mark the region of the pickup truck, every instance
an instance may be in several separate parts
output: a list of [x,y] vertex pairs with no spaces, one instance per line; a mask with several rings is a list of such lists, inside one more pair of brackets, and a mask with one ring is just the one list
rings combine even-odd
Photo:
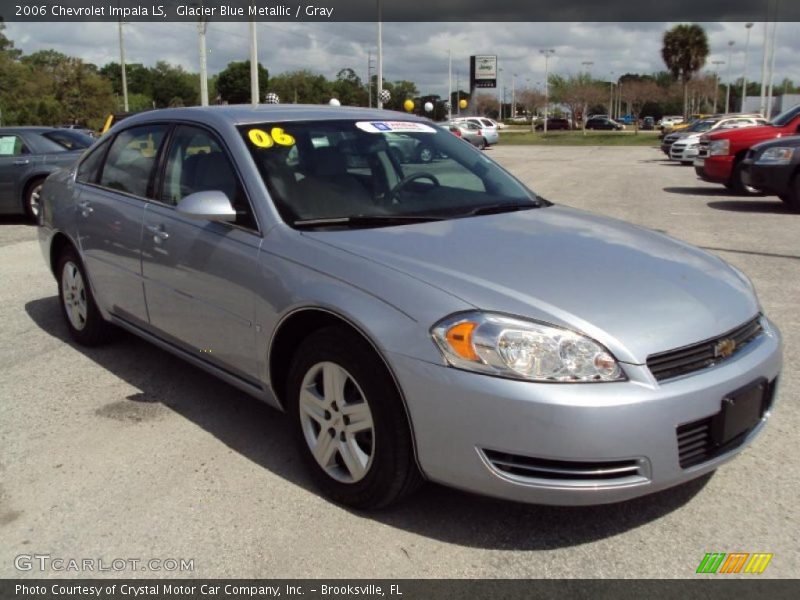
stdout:
[[705,181],[722,184],[735,193],[744,195],[759,193],[757,189],[747,184],[743,177],[744,166],[742,161],[751,147],[761,142],[778,137],[797,135],[800,131],[800,104],[773,119],[768,125],[720,131],[706,134],[701,137],[699,152],[694,164],[697,175]]

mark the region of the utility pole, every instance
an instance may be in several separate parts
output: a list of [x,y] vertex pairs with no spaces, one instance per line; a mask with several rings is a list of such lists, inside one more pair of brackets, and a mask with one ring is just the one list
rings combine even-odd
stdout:
[[517,117],[516,110],[515,84],[517,75],[515,72],[512,76],[512,86],[511,90],[512,102],[512,111],[511,118],[513,119]]
[[123,29],[122,30],[123,24],[121,17],[118,23],[121,70],[121,77],[123,96],[123,102],[124,112],[129,112],[128,91],[127,87],[126,68],[125,54],[124,50]]
[[200,96],[201,106],[208,106],[209,102],[208,93],[207,60],[206,37],[208,22],[201,16],[197,24],[198,32],[198,38],[200,65]]
[[[772,35],[770,45],[770,63],[768,75],[767,109],[766,118],[770,120],[772,116],[774,71],[775,57],[775,52],[776,32],[778,23],[776,19],[773,23]],[[776,4],[776,14],[777,12],[777,2]]]
[[368,67],[367,76],[368,98],[368,105],[370,109],[372,106],[372,83],[371,79],[372,75],[372,59],[371,51],[368,52]]
[[457,97],[456,102],[457,111],[457,115],[460,115],[460,74],[458,70],[456,70],[456,93]]
[[747,94],[747,78],[748,56],[751,29],[755,23],[749,22],[745,24],[747,32],[744,59],[743,75],[742,94],[742,99],[740,108],[740,112],[745,112],[745,105]]
[[547,132],[549,103],[549,74],[548,65],[550,56],[555,55],[555,49],[540,49],[540,53],[545,56],[545,106],[544,115],[543,132],[546,136]]
[[[761,79],[760,102],[759,111],[762,116],[766,115],[766,83],[768,59],[768,51],[769,41],[768,28],[769,22],[765,20],[764,25],[763,58],[762,63]],[[769,15],[769,9],[768,11],[768,17]]]
[[725,108],[725,112],[727,115],[730,111],[730,100],[731,78],[732,54],[732,49],[735,43],[733,40],[728,42],[729,50],[728,70]]
[[720,61],[718,60],[711,63],[715,65],[714,77],[715,87],[714,100],[712,112],[715,113],[717,112],[717,106],[719,87],[719,78],[718,74],[719,66],[725,64],[725,61]]
[[378,45],[377,50],[377,83],[376,87],[377,101],[377,107],[382,110],[383,106],[382,93],[383,89],[382,85],[383,69],[382,39],[381,0],[377,0],[378,19],[377,38]]
[[250,23],[250,74],[251,96],[251,103],[255,105],[259,104],[260,100],[258,62],[257,35],[257,24],[254,18]]
[[448,121],[452,120],[452,105],[453,101],[452,94],[452,51],[450,48],[448,51],[448,94],[447,98],[448,114]]

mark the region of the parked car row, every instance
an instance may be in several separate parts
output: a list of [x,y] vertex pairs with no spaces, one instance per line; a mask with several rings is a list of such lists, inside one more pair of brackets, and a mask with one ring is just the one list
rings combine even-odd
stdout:
[[698,154],[701,136],[707,132],[719,130],[766,125],[767,121],[763,117],[756,115],[740,115],[736,114],[697,120],[686,128],[664,136],[661,147],[662,151],[671,159],[690,166]]
[[705,181],[721,184],[733,192],[744,195],[765,193],[777,195],[795,211],[800,212],[800,166],[798,144],[800,129],[800,105],[796,105],[767,123],[751,126],[710,130],[700,135],[697,156],[693,161],[696,174]]

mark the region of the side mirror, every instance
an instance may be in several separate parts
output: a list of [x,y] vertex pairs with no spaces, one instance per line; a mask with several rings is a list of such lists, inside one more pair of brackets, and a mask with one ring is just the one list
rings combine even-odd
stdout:
[[236,216],[236,212],[233,208],[230,201],[224,192],[217,190],[211,190],[192,193],[179,201],[176,208],[179,213],[193,219],[201,219],[215,221],[231,222],[235,220]]

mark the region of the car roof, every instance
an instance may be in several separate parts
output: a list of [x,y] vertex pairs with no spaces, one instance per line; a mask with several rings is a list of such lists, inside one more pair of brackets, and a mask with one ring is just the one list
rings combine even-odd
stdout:
[[429,119],[406,113],[395,111],[354,107],[336,107],[316,105],[288,104],[255,104],[200,107],[186,107],[150,110],[133,115],[120,122],[126,126],[154,121],[175,120],[193,120],[209,123],[225,123],[235,125],[249,124],[265,122],[305,121],[361,120],[377,121],[396,120],[432,123]]
[[53,131],[56,131],[62,128],[39,126],[13,126],[9,127],[0,127],[0,134],[16,133],[21,132],[37,133]]

